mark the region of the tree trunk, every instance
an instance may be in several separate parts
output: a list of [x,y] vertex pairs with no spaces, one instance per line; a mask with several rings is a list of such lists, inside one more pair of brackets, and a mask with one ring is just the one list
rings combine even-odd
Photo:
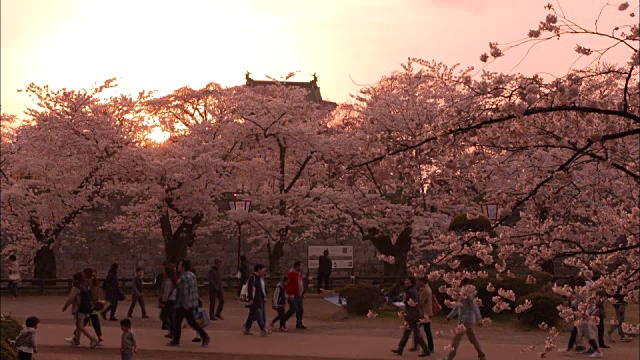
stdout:
[[[34,260],[34,273],[33,277],[35,278],[56,279],[56,263],[55,252],[48,246],[44,246],[37,251]],[[33,285],[40,285],[39,281],[38,283]]]
[[272,249],[271,244],[268,244],[268,260],[269,262],[268,271],[270,275],[279,275],[279,263],[280,259],[284,256],[284,242],[280,241],[276,241]]
[[168,209],[165,209],[160,218],[160,222],[165,248],[165,258],[169,263],[176,264],[181,260],[187,258],[187,249],[193,245],[195,238],[195,228],[202,220],[203,216],[199,214],[188,220],[183,220],[179,227],[173,232],[169,216]]
[[408,252],[411,248],[412,230],[409,226],[399,234],[394,245],[389,236],[380,234],[377,229],[369,229],[368,234],[363,238],[366,240],[370,240],[372,243],[381,254],[394,256],[395,260],[394,264],[384,263],[383,276],[402,276],[407,275],[407,258]]
[[173,264],[177,264],[181,260],[187,258],[187,252],[189,240],[187,234],[183,232],[177,233],[167,241],[165,238],[165,257],[167,261]]

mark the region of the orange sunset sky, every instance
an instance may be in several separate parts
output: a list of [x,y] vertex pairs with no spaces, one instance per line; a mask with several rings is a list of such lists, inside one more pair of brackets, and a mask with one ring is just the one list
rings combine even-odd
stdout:
[[[247,69],[259,80],[267,74],[278,77],[300,69],[294,80],[308,81],[312,73],[317,72],[324,98],[339,102],[348,100],[349,94],[358,91],[358,84],[370,84],[395,69],[410,56],[479,68],[484,65],[478,59],[480,54],[488,50],[488,41],[503,43],[522,38],[544,18],[546,0],[210,0],[155,1],[138,0],[1,0],[1,111],[21,115],[29,101],[25,94],[15,92],[31,82],[56,88],[83,88],[111,77],[118,77],[120,93],[135,93],[143,89],[164,94],[183,86],[200,87],[212,81],[228,86],[242,84]],[[537,47],[515,70],[524,73],[547,72],[557,76],[565,74],[578,55],[573,50],[574,44],[590,42],[567,38]],[[566,0],[561,2],[566,15],[578,22],[590,27],[606,0]],[[521,59],[523,51],[515,51],[487,66],[488,70],[509,71]],[[616,10],[617,3],[607,8],[601,26],[609,32],[613,24],[629,23],[629,18]],[[609,55],[609,61],[624,62],[628,55],[618,52]],[[584,58],[577,66],[585,64]]]

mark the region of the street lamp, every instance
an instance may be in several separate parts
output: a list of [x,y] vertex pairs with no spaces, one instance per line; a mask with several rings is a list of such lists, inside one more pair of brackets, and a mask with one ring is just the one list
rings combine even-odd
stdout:
[[[229,202],[230,210],[234,210],[239,211],[246,213],[250,211],[251,200],[247,199],[238,199],[238,195],[234,195],[235,199]],[[241,237],[241,229],[242,221],[237,221],[238,228],[237,263],[237,268],[240,269]]]
[[487,217],[491,222],[494,222],[498,220],[499,216],[499,205],[497,204],[482,204],[481,207],[483,215]]

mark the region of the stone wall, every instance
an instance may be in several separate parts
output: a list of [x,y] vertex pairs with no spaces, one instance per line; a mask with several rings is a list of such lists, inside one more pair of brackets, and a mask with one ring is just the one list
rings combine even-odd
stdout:
[[[56,247],[57,277],[71,277],[73,273],[88,267],[96,268],[100,277],[105,276],[112,262],[119,263],[121,268],[120,275],[124,277],[132,276],[136,267],[143,266],[150,278],[161,270],[161,265],[165,258],[162,239],[158,237],[134,242],[123,238],[121,234],[98,228],[119,214],[123,201],[114,201],[112,207],[101,207],[90,211],[78,218],[78,226],[64,234]],[[285,274],[296,259],[306,263],[307,255],[307,245],[354,245],[354,264],[353,275],[368,276],[383,275],[383,263],[376,258],[376,251],[372,244],[359,239],[355,238],[312,241],[287,244],[284,249],[285,254],[281,261],[277,274]],[[205,276],[214,259],[218,258],[222,260],[221,270],[223,275],[235,276],[237,257],[237,236],[228,237],[221,233],[210,236],[198,235],[193,247],[189,249],[189,255],[198,276]],[[248,243],[243,239],[242,250],[251,264],[260,263],[268,265],[267,249],[263,247],[257,248],[255,244]],[[335,269],[333,276],[347,276],[352,274],[351,270]],[[310,273],[315,277],[315,269]],[[74,238],[83,240],[70,240]]]

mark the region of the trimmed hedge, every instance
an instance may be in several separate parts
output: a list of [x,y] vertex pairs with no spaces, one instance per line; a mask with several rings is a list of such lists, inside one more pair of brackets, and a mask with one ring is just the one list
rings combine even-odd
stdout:
[[[475,285],[478,292],[478,296],[482,301],[482,305],[480,309],[483,316],[486,316],[492,313],[492,309],[494,305],[492,298],[498,295],[498,289],[502,288],[506,290],[512,290],[515,294],[517,298],[539,291],[541,286],[551,281],[551,275],[544,273],[536,273],[531,275],[537,280],[535,284],[526,284],[526,276],[518,275],[514,278],[505,277],[501,280],[491,279],[490,277],[485,279],[477,278],[470,282]],[[488,292],[486,288],[490,281],[496,290],[493,292]],[[511,308],[515,310],[515,305],[512,301],[506,301],[511,304]]]
[[353,285],[349,285],[341,289],[338,296],[346,299],[347,304],[346,309],[349,314],[358,315],[366,315],[369,310],[377,310],[384,302],[384,297],[378,288],[371,285],[363,284],[357,284]]
[[540,323],[544,322],[551,326],[555,326],[560,320],[557,308],[557,306],[564,303],[564,299],[559,295],[552,293],[546,293],[534,292],[518,299],[517,298],[516,305],[520,305],[524,303],[526,298],[532,302],[532,308],[517,315],[517,317],[520,323],[526,325],[533,327],[537,327]]
[[15,340],[18,335],[22,329],[22,327],[20,323],[10,317],[3,317],[0,321],[0,359],[7,360],[17,360],[18,358],[17,353],[8,341]]
[[[450,222],[448,230],[458,233],[477,232],[489,231],[489,237],[492,238],[499,236],[495,230],[491,230],[491,221],[486,217],[482,216],[472,219],[467,218],[466,214],[462,214],[457,216]],[[454,258],[460,261],[460,268],[470,270],[479,270],[482,266],[482,260],[475,256],[471,255],[459,255]],[[497,252],[494,248],[493,255],[497,255]],[[484,243],[484,240],[480,241]]]
[[[498,295],[498,289],[502,288],[506,290],[513,290],[517,298],[536,292],[539,292],[541,288],[546,286],[554,277],[550,274],[542,272],[538,272],[530,275],[536,279],[536,284],[526,284],[526,276],[522,275],[518,275],[514,278],[509,278],[505,276],[502,280],[496,280],[493,273],[486,279],[478,278],[472,280],[471,284],[475,286],[478,293],[477,297],[482,300],[482,305],[480,308],[482,316],[487,316],[493,313],[492,309],[494,305],[492,297]],[[432,290],[444,308],[442,312],[446,315],[449,310],[444,304],[444,299],[449,299],[447,295],[439,292],[438,289],[441,286],[446,284],[442,279],[441,279],[430,284]],[[489,282],[492,283],[496,290],[493,292],[488,292],[486,289]],[[511,304],[511,309],[515,309],[515,303],[507,301]],[[503,311],[503,313],[513,313],[513,311]]]

